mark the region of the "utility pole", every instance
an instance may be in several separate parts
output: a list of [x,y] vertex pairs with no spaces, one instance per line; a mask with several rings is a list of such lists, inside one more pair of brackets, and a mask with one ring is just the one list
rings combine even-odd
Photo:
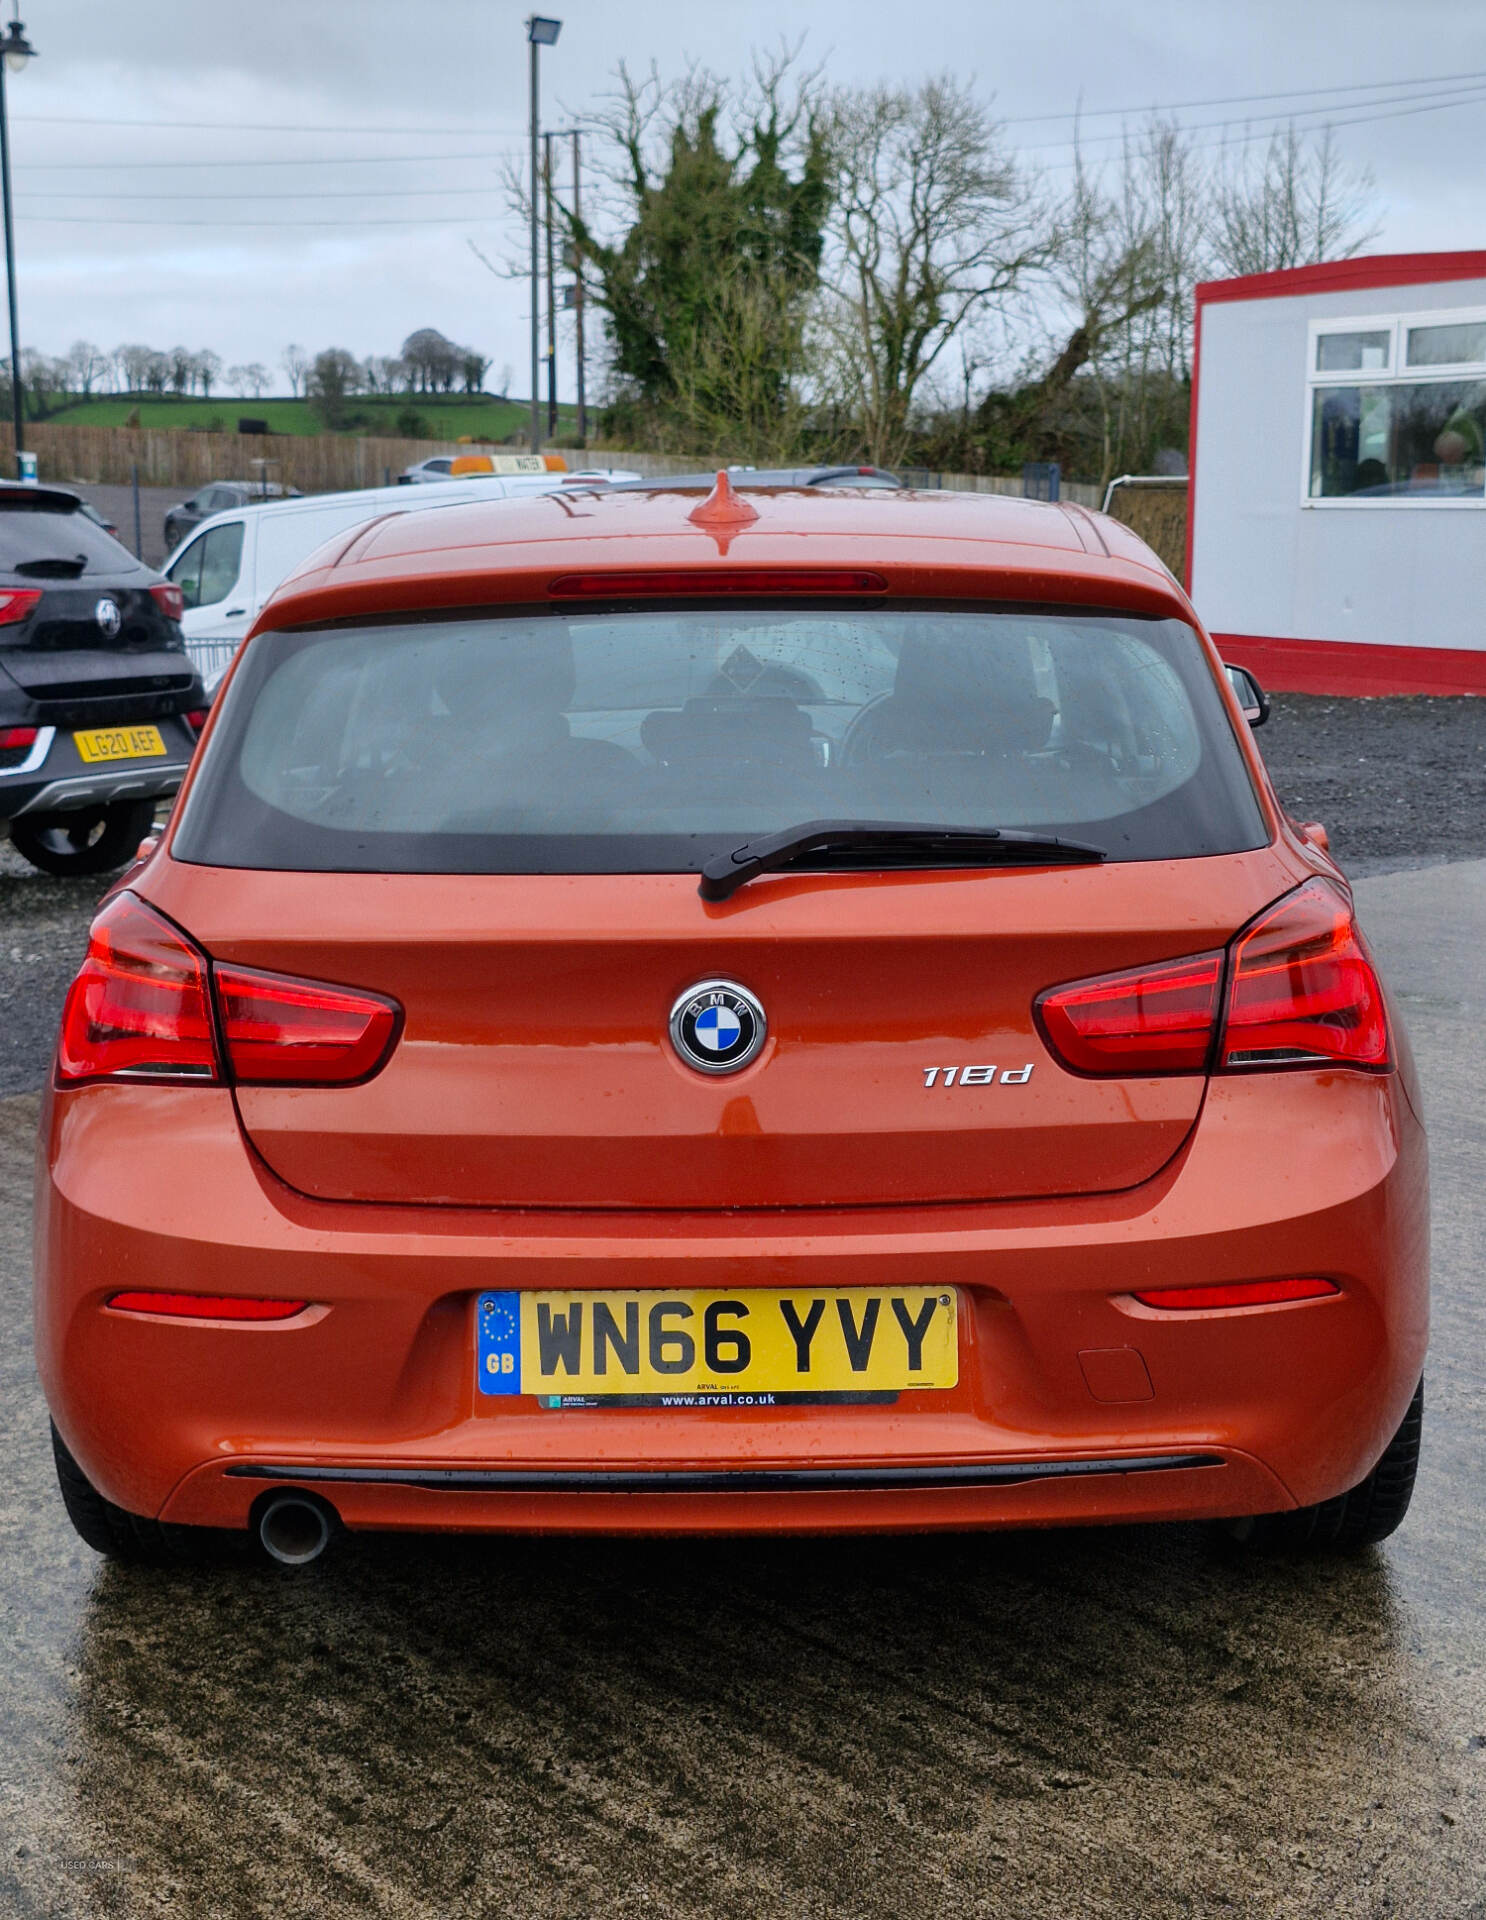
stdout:
[[24,438],[23,396],[18,318],[8,126],[8,103],[5,96],[5,72],[22,72],[35,52],[26,39],[22,25],[16,17],[10,24],[0,45],[0,178],[3,182],[3,208],[11,351],[11,393],[16,471],[21,475]]
[[[576,374],[577,432],[580,445],[587,446],[587,428],[584,352],[584,282],[581,244],[575,235],[573,246],[573,268],[575,276],[574,301],[576,332]],[[573,222],[576,230],[581,218],[580,167],[580,133],[575,129],[571,133],[573,180]]]
[[544,133],[544,203],[546,234],[547,357],[548,382],[547,435],[549,440],[556,438],[558,418],[557,385],[557,327],[555,271],[553,184],[553,133]]
[[530,450],[534,455],[542,445],[539,389],[540,361],[540,243],[541,221],[539,52],[542,45],[555,46],[561,30],[561,20],[533,15],[526,20],[530,59],[529,76],[530,196],[530,351],[531,355],[530,420]]

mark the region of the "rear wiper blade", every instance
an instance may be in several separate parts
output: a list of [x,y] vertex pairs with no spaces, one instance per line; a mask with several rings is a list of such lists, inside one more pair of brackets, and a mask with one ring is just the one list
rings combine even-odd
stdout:
[[754,876],[805,861],[811,855],[842,852],[881,857],[883,866],[926,865],[1084,864],[1105,860],[1106,849],[1089,843],[1012,829],[966,828],[936,824],[813,821],[750,842],[707,861],[700,872],[699,895],[710,902],[724,900]]

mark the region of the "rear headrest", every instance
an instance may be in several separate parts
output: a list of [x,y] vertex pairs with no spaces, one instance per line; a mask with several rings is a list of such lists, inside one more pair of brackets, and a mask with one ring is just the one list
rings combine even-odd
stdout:
[[449,642],[437,666],[436,691],[451,711],[476,721],[514,708],[556,714],[569,708],[576,688],[576,672],[571,643],[564,624],[556,621],[523,623],[507,637],[494,628]]
[[1056,708],[1038,693],[1026,637],[987,626],[974,633],[939,633],[905,638],[900,652],[890,716],[884,715],[892,745],[917,751],[1034,750],[1045,745]]

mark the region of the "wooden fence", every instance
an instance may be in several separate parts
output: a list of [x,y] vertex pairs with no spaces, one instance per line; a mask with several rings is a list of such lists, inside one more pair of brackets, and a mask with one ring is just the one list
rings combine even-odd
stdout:
[[[473,451],[454,442],[325,434],[256,436],[171,429],[99,427],[61,423],[31,423],[27,428],[27,445],[37,453],[42,481],[130,485],[137,467],[139,484],[187,491],[215,480],[267,480],[308,493],[357,489],[393,482],[405,467],[435,455]],[[592,447],[566,456],[572,466],[622,466],[648,476],[697,470],[706,464],[693,457]],[[1021,477],[913,471],[913,485],[935,489],[1021,495]],[[1098,506],[1102,494],[1096,486],[1064,481],[1061,497],[1089,506]],[[0,471],[13,472],[13,435],[8,424],[0,427]]]

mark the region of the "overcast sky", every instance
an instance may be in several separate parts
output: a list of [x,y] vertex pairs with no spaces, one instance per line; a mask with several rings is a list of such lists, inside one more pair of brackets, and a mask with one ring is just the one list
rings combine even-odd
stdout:
[[[502,260],[521,248],[497,180],[502,158],[525,144],[527,6],[507,0],[130,0],[26,0],[21,16],[40,57],[8,83],[17,202],[22,341],[55,354],[81,336],[109,349],[125,341],[214,348],[227,364],[257,359],[275,369],[286,342],[390,354],[413,328],[429,324],[517,369],[513,393],[526,391],[525,286],[491,278],[467,242]],[[618,60],[672,74],[693,56],[723,75],[745,70],[752,49],[806,32],[806,54],[838,82],[912,81],[938,70],[973,76],[1020,148],[1062,182],[1073,111],[1082,102],[1086,135],[1117,135],[1121,122],[1104,111],[1175,105],[1211,141],[1270,126],[1276,113],[1329,111],[1346,157],[1375,171],[1383,226],[1377,252],[1486,247],[1486,9],[1479,0],[962,0],[753,0],[746,7],[693,0],[555,0],[563,37],[543,58],[545,124],[564,125],[593,107]]]

